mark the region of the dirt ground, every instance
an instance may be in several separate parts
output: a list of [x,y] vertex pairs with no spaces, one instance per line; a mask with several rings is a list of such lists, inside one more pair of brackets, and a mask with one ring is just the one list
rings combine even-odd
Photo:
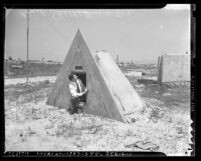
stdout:
[[191,135],[190,133],[191,129],[190,126],[191,122],[190,115],[190,87],[172,87],[168,86],[162,87],[155,85],[148,84],[146,85],[138,83],[136,79],[129,78],[133,86],[139,94],[146,105],[142,113],[147,116],[148,120],[138,120],[130,124],[123,123],[113,120],[102,118],[84,113],[71,115],[64,109],[59,109],[59,108],[46,105],[46,101],[55,79],[46,77],[45,79],[32,79],[30,83],[24,84],[20,84],[18,79],[15,80],[5,79],[5,86],[4,90],[5,98],[5,141],[6,151],[155,151],[162,152],[169,156],[189,156],[191,151],[190,142]]

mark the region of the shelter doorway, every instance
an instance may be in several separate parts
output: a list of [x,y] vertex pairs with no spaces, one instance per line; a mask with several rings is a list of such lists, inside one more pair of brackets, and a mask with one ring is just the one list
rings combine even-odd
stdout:
[[[86,72],[84,71],[72,71],[73,74],[77,75],[78,79],[80,79],[85,86],[85,88],[87,84],[86,79]],[[81,102],[87,103],[86,102],[86,94],[82,96],[81,97]]]

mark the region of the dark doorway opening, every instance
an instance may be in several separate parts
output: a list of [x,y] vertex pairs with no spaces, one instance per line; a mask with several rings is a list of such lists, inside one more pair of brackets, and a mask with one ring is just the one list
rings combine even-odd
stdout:
[[[85,86],[85,88],[87,84],[86,83],[86,72],[82,71],[72,71],[73,74],[77,75],[78,79],[80,79]],[[86,104],[86,94],[80,97],[81,102],[85,102]]]
[[78,79],[80,79],[83,83],[85,86],[86,88],[86,72],[82,71],[73,71],[72,73],[76,75],[77,75]]

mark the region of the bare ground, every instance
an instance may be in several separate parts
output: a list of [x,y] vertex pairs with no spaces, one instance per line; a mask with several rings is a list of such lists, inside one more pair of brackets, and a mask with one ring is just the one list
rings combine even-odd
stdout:
[[59,109],[59,108],[46,105],[46,101],[49,93],[53,85],[52,81],[42,80],[41,82],[36,81],[26,84],[7,83],[4,90],[5,94],[5,141],[6,151],[159,151],[164,153],[167,155],[190,155],[190,145],[191,141],[190,126],[191,121],[190,116],[190,88],[170,88],[162,89],[157,86],[145,85],[130,81],[142,98],[146,105],[142,113],[147,116],[148,120],[138,120],[130,124],[125,124],[117,121],[86,114],[86,113],[71,115],[64,109]]

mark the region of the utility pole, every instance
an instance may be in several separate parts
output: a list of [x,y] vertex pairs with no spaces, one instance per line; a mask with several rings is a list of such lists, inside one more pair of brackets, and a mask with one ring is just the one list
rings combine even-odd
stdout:
[[28,58],[29,54],[29,9],[27,9],[27,83],[28,81],[28,62],[29,56]]

